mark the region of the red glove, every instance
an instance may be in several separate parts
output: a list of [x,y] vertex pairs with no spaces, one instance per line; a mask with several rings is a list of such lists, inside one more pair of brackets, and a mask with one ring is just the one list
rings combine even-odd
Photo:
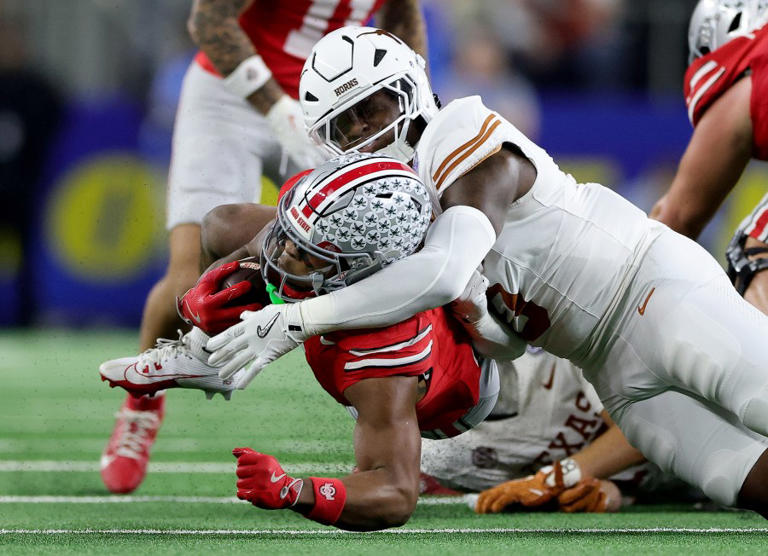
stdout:
[[243,281],[223,290],[219,291],[220,285],[223,280],[240,268],[238,261],[234,261],[210,270],[201,277],[197,284],[188,290],[181,299],[177,299],[177,310],[180,316],[187,322],[201,329],[209,335],[215,335],[219,333],[240,321],[240,314],[244,311],[257,311],[263,307],[258,303],[233,307],[225,307],[225,305],[247,293],[253,287],[249,281]]
[[302,490],[303,480],[290,477],[284,471],[277,460],[273,456],[256,452],[249,448],[234,448],[233,455],[238,458],[236,474],[238,478],[237,485],[237,497],[242,500],[247,500],[256,506],[265,509],[283,509],[295,505]]

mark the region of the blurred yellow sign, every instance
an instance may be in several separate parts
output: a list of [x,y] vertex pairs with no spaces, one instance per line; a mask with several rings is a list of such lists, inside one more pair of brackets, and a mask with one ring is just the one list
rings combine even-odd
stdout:
[[162,197],[165,184],[148,165],[132,155],[113,154],[90,158],[67,173],[55,187],[49,202],[46,223],[46,233],[53,252],[72,274],[92,282],[127,280],[142,272],[151,261],[160,242],[164,245]]

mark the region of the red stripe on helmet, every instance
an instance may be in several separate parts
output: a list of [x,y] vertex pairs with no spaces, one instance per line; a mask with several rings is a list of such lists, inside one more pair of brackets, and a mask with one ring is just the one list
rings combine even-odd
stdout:
[[281,187],[278,194],[278,201],[295,185],[305,176],[312,172],[314,169],[308,169],[298,173],[292,177],[287,180]]
[[754,238],[759,240],[765,231],[766,227],[768,224],[768,210],[764,210],[758,217],[754,228],[748,235]]
[[314,194],[303,209],[305,216],[309,217],[313,208],[316,210],[321,203],[330,195],[352,181],[370,174],[390,170],[396,170],[407,171],[414,174],[416,173],[408,166],[398,161],[392,160],[371,161],[371,162],[354,168],[345,172],[341,175],[331,181]]

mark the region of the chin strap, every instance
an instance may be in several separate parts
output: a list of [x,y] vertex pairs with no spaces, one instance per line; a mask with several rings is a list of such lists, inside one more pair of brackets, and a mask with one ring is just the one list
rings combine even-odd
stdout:
[[265,288],[270,300],[272,304],[284,304],[285,302],[277,293],[277,287],[270,283],[266,283],[266,287]]

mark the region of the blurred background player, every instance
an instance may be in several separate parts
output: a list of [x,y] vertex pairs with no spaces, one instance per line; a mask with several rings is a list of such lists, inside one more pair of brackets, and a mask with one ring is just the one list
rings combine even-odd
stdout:
[[[149,350],[160,337],[171,337],[182,324],[175,313],[173,300],[193,285],[200,274],[200,225],[204,215],[217,204],[259,201],[261,173],[269,166],[291,176],[296,170],[315,166],[323,158],[304,132],[302,115],[297,103],[299,74],[312,45],[325,34],[344,25],[365,23],[376,11],[381,26],[400,35],[422,54],[426,48],[423,22],[417,0],[328,0],[271,2],[267,0],[195,0],[188,22],[188,30],[200,50],[185,75],[173,135],[173,151],[168,181],[167,212],[170,251],[167,271],[147,297],[140,332],[140,350]],[[109,490],[118,493],[132,492],[143,481],[150,449],[164,414],[164,395],[151,398],[126,398],[101,461],[101,477]],[[162,365],[164,360],[173,357],[180,344],[166,344],[145,357],[147,364]]]
[[[651,216],[689,237],[696,239],[738,181],[751,159],[768,160],[768,26],[768,1],[700,0],[691,16],[688,35],[690,63],[685,75],[684,92],[689,117],[694,130],[670,188],[652,209]],[[768,314],[768,274],[759,271],[768,266],[766,236],[768,220],[768,198],[765,198],[737,230],[728,252],[732,278],[745,299]]]

